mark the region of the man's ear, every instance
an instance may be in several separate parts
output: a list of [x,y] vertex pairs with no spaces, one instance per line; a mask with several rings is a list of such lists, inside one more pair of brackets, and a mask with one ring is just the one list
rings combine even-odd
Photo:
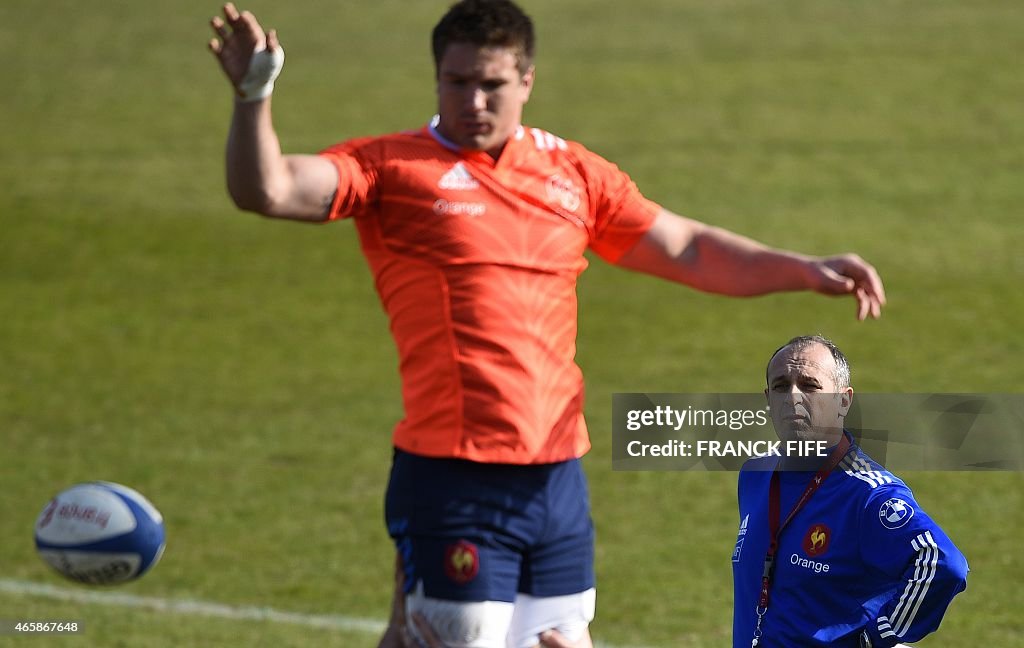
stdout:
[[852,406],[854,390],[850,387],[847,387],[844,391],[840,392],[840,404],[839,413],[840,417],[845,418]]
[[521,77],[521,83],[525,94],[524,99],[524,103],[529,99],[533,86],[535,80],[536,70],[535,66],[531,65]]

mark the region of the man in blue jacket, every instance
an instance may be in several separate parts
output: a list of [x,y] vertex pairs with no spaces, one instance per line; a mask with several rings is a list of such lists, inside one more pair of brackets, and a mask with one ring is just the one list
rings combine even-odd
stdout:
[[885,648],[916,641],[937,629],[952,598],[966,588],[967,561],[947,536],[919,506],[905,483],[864,454],[842,425],[853,399],[848,361],[831,341],[816,335],[792,339],[772,356],[767,369],[767,395],[774,427],[785,448],[788,441],[826,441],[827,457],[768,456],[747,461],[740,473],[738,488],[740,528],[733,556],[734,588],[734,648],[788,648],[814,646]]

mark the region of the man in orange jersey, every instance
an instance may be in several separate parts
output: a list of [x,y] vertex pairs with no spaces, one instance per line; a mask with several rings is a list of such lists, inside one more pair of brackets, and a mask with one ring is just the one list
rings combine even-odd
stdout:
[[[583,417],[583,380],[575,360],[576,280],[587,264],[583,254],[588,247],[608,262],[714,293],[743,296],[799,289],[855,296],[858,318],[878,317],[885,298],[881,282],[873,267],[851,254],[820,258],[773,249],[738,235],[673,214],[643,197],[630,179],[614,165],[575,143],[520,122],[534,83],[532,22],[508,0],[463,0],[453,6],[432,31],[439,113],[423,128],[398,134],[350,140],[312,155],[283,155],[271,121],[271,93],[285,56],[274,31],[265,32],[253,16],[228,4],[212,24],[217,36],[209,44],[237,92],[227,149],[227,188],[238,207],[272,217],[317,222],[352,218],[399,350],[405,417],[394,430],[395,455],[386,502],[387,523],[401,559],[409,612],[421,613],[448,647],[538,646],[546,629],[557,628],[567,641],[589,646],[588,625],[594,611],[593,532],[580,458],[590,447]],[[399,630],[392,625],[383,643],[393,641]]]

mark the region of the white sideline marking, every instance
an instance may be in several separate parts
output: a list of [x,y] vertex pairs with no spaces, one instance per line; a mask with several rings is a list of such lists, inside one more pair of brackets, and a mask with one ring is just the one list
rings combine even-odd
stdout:
[[46,584],[8,579],[0,579],[0,591],[15,594],[33,596],[64,601],[120,607],[141,608],[159,612],[230,619],[259,620],[338,630],[346,630],[370,633],[382,633],[386,624],[378,620],[338,615],[314,615],[282,611],[267,607],[238,606],[188,599],[173,599],[108,592],[101,592],[58,587]]
[[[380,635],[384,630],[387,624],[380,620],[338,615],[317,615],[283,611],[268,607],[239,606],[189,599],[176,599],[67,588],[36,582],[0,578],[0,592],[87,604],[146,609],[156,612],[230,619],[254,620],[291,624],[323,629],[353,631]],[[641,646],[626,647],[595,641],[595,648],[645,648]]]

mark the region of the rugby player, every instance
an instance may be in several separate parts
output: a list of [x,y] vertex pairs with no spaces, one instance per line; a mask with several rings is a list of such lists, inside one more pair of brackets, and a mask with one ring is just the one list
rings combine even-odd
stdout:
[[855,297],[857,318],[878,317],[886,297],[876,270],[855,254],[815,257],[777,249],[673,213],[645,198],[624,171],[580,145],[521,122],[534,85],[534,32],[530,18],[508,0],[466,0],[453,5],[432,31],[438,114],[408,132],[348,140],[311,155],[283,154],[271,120],[272,89],[284,57],[276,31],[265,31],[253,15],[230,4],[211,23],[216,35],[209,44],[236,92],[226,158],[228,190],[237,207],[271,217],[316,222],[352,220],[398,347],[405,416],[393,430],[394,458],[386,500],[387,525],[401,559],[409,612],[420,611],[448,646],[537,646],[543,630],[557,628],[567,640],[589,645],[588,625],[594,614],[593,534],[586,484],[579,460],[590,446],[583,415],[583,379],[574,359],[577,322],[576,279],[587,265],[587,249],[610,263],[713,293],[743,297],[796,289]]

